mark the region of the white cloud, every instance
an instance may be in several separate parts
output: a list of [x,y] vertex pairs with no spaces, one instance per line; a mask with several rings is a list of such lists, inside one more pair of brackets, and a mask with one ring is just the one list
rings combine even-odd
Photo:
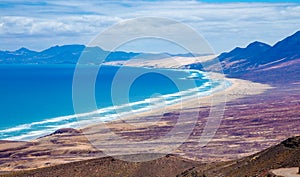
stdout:
[[121,21],[121,19],[116,17],[110,17],[94,15],[85,15],[81,16],[68,16],[55,19],[50,18],[48,19],[34,17],[14,16],[6,16],[0,17],[0,34],[3,35],[31,35],[29,36],[40,35],[48,36],[50,37],[54,35],[65,35],[72,34],[76,33],[78,35],[90,33],[94,34],[98,32],[99,28],[103,28],[104,27]]
[[[210,42],[217,52],[230,49],[236,46],[245,45],[254,40],[259,40],[273,44],[280,39],[300,29],[300,4],[294,3],[228,3],[212,4],[195,1],[110,1],[104,0],[100,1],[96,0],[80,1],[78,0],[66,1],[59,0],[39,1],[30,0],[24,5],[24,1],[6,1],[10,6],[0,7],[0,33],[2,38],[5,38],[5,43],[0,41],[0,48],[18,48],[20,44],[26,44],[26,36],[31,43],[26,45],[32,48],[45,48],[54,44],[54,35],[59,42],[63,39],[65,43],[82,43],[82,41],[89,41],[101,31],[110,26],[125,19],[147,16],[163,17],[173,19],[190,25],[206,38]],[[34,42],[33,38],[37,39],[43,35],[43,40],[49,38],[41,45],[39,39]],[[17,43],[18,38],[22,38],[23,43]]]

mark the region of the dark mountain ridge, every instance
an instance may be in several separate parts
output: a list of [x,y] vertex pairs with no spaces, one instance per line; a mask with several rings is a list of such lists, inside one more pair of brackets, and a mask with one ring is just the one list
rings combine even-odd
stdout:
[[256,41],[247,46],[246,48],[242,48],[238,47],[227,53],[222,53],[218,58],[223,61],[223,60],[234,61],[238,59],[244,58],[245,59],[250,58],[254,56],[257,56],[270,49],[271,47],[270,45]]
[[[213,71],[222,72],[230,77],[235,77],[240,78],[247,79],[260,82],[288,82],[290,83],[299,82],[300,78],[300,30],[294,34],[280,41],[273,46],[263,43],[257,41],[250,44],[244,48],[240,48],[238,47],[229,52],[222,53],[216,58],[210,61],[202,63],[197,63],[190,65],[186,65],[187,68],[204,70],[209,71]],[[220,71],[220,64],[222,69]]]

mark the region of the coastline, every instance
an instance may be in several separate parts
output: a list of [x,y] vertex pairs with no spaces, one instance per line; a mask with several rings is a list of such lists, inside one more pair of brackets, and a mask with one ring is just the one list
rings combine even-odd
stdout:
[[[100,121],[111,121],[116,117],[113,111],[116,107],[108,105],[108,106],[97,109],[95,111],[85,112],[77,114],[72,113],[68,114],[65,114],[61,111],[57,110],[55,116],[49,116],[45,118],[42,116],[38,116],[41,118],[34,121],[29,121],[22,124],[17,124],[11,127],[6,127],[0,130],[1,137],[3,140],[24,141],[29,141],[37,138],[41,136],[49,134],[55,131],[60,128],[82,128],[77,126],[77,122],[83,118],[85,123],[89,121],[85,121],[85,117],[90,116],[99,117]],[[140,111],[147,110],[150,106],[147,99],[143,100],[138,100],[127,104],[119,105],[121,107],[130,107],[131,105],[135,105],[139,112]],[[172,104],[177,101],[178,95],[179,97],[182,91],[178,91],[178,92],[166,94],[158,97],[164,99],[164,98],[168,99],[168,103]],[[182,69],[162,69],[158,68],[157,70],[165,72],[169,72],[170,71],[174,72],[178,71],[185,74],[189,75],[189,71]],[[205,90],[210,87],[208,86],[204,87],[205,83],[202,88]],[[145,109],[141,109],[144,107],[140,107],[141,104],[145,104]],[[149,73],[154,68],[146,68],[144,69],[149,69]],[[177,79],[180,80],[186,77],[184,76]],[[127,67],[133,69],[138,68],[138,67]],[[49,128],[43,128],[43,126],[50,127]],[[90,124],[94,123],[91,119]],[[188,92],[193,94],[196,92]],[[95,65],[90,67],[96,67]],[[187,77],[186,80],[190,80]],[[139,67],[140,68],[144,68],[144,67]],[[186,91],[184,90],[182,93]]]
[[[249,96],[261,94],[266,91],[273,88],[273,87],[267,84],[264,84],[241,79],[233,78],[228,78],[223,74],[212,72],[205,72],[205,77],[208,77],[209,80],[221,81],[223,83],[217,87],[213,92],[207,95],[202,95],[195,98],[194,96],[184,98],[181,102],[172,104],[165,107],[167,112],[177,111],[183,109],[194,109],[200,106],[215,106],[219,104],[229,102],[241,98]],[[122,115],[122,120],[136,118],[146,116],[159,116],[162,112],[160,108],[149,111],[144,111],[136,114],[136,116],[128,115]],[[150,69],[152,68],[159,69],[193,71],[199,72],[199,70],[192,69],[172,68],[163,68],[154,66],[150,67],[142,65],[132,66],[130,65],[125,67],[141,68]],[[107,122],[119,121],[118,119]],[[135,114],[133,111],[129,114]],[[116,65],[119,66],[126,66],[124,65]],[[89,126],[84,127],[88,128]],[[213,98],[213,102],[211,101]]]
[[[97,110],[90,112],[75,114],[66,115],[44,119],[37,121],[19,125],[15,127],[10,128],[0,131],[4,133],[8,132],[21,131],[24,129],[28,129],[28,133],[26,132],[23,134],[12,137],[6,138],[2,140],[25,141],[29,141],[37,138],[41,136],[49,134],[55,131],[60,128],[81,128],[84,126],[77,126],[81,125],[81,121],[87,125],[92,124],[96,121],[104,121],[106,122],[113,121],[118,118],[118,114],[108,113],[115,109],[113,105],[109,107],[101,108]],[[203,86],[191,89],[195,91],[186,90],[175,93],[169,94],[164,95],[159,98],[165,99],[168,108],[172,107],[178,103],[183,103],[197,96],[198,90],[201,95],[198,96],[200,98],[210,94],[210,90],[201,92],[202,89],[207,90],[210,84],[215,85],[214,81],[211,82],[206,82]],[[151,106],[146,99],[142,101],[134,102],[134,104],[147,104],[147,106],[139,108],[133,112],[129,112],[125,116],[122,112],[120,116],[124,117],[128,117],[128,115],[141,113],[148,112],[149,109],[153,110],[152,112],[160,108],[155,108],[155,105]],[[37,125],[43,125],[48,123],[55,122],[59,123],[64,121],[68,121],[67,123],[57,126],[52,126],[47,132],[47,129],[39,129],[32,132],[29,127],[33,127]],[[162,70],[177,70],[180,72],[188,72],[186,73],[195,72],[199,72],[201,71],[196,70],[184,69],[176,69],[156,68]],[[226,86],[212,86],[212,90],[216,90],[216,92],[223,90]],[[90,121],[85,118],[89,116],[99,117],[99,119],[91,119]],[[203,78],[207,79],[207,73],[201,72],[201,74]],[[220,80],[224,79],[220,75]],[[144,68],[143,66],[138,68]],[[130,107],[129,103],[127,107]],[[121,106],[127,106],[122,104]],[[206,84],[208,83],[208,87]]]
[[[221,91],[207,95],[196,98],[183,99],[181,103],[176,103],[166,108],[170,111],[177,111],[183,108],[197,108],[199,105],[204,106],[214,106],[223,102],[229,102],[241,98],[253,95],[257,95],[262,93],[268,90],[274,88],[267,84],[258,83],[247,80],[245,80],[234,78],[228,78],[224,74],[212,72],[206,72],[207,77],[212,80],[222,80],[226,81],[230,83],[229,87],[225,86]],[[215,58],[218,55],[206,55],[208,56],[192,57],[174,57],[152,60],[137,60],[133,59],[128,61],[121,61],[107,62],[103,65],[114,66],[119,66],[134,67],[150,69],[152,68],[161,69],[182,70],[195,71],[199,72],[199,70],[191,69],[186,69],[184,65],[190,64],[208,61]],[[140,113],[135,117],[144,116],[148,116],[158,114],[162,112],[158,109],[157,110]],[[133,116],[129,116],[124,119],[129,119]],[[213,99],[213,105],[211,105],[211,99]],[[224,95],[226,96],[225,101],[224,99]]]
[[[167,106],[163,109],[155,109],[151,111],[128,115],[121,116],[117,119],[113,121],[102,123],[97,123],[93,125],[87,126],[82,129],[83,133],[92,144],[97,148],[104,151],[104,153],[110,156],[115,156],[127,154],[146,153],[168,153],[168,149],[172,149],[172,144],[179,141],[179,139],[166,139],[155,141],[167,132],[171,130],[170,127],[177,126],[192,126],[194,122],[193,121],[198,118],[203,110],[209,108],[214,108],[218,112],[220,107],[224,112],[226,102],[230,102],[242,98],[261,94],[271,88],[271,86],[267,85],[239,79],[225,78],[225,80],[231,82],[231,86],[209,95],[197,98],[193,98],[184,100],[182,102]],[[186,158],[191,158],[185,155],[184,149],[178,149],[174,152],[170,151],[169,153],[179,154]],[[217,73],[209,73],[209,78],[218,79],[223,78],[223,76]],[[187,142],[192,143],[200,143],[199,138],[191,140],[187,137]],[[206,124],[207,117],[203,117],[201,121],[202,125]],[[177,121],[180,117],[185,120],[179,124]],[[201,138],[213,138],[213,136],[205,136]],[[156,146],[151,147],[151,143]],[[133,144],[136,143],[136,148]],[[209,161],[213,161],[211,158]]]
[[[228,95],[226,97],[227,102],[240,98],[263,93],[265,91],[272,88],[270,86],[249,81],[238,79],[227,78],[222,75],[215,73],[209,73],[209,78],[214,79],[224,79],[230,82],[230,86],[216,93],[198,98],[192,98],[173,105],[168,106],[164,112],[158,109],[148,112],[138,113],[137,115],[125,116],[118,120],[112,121],[104,124],[108,127],[121,135],[131,133],[126,137],[136,140],[141,140],[140,137],[139,132],[144,129],[156,127],[164,129],[172,124],[173,119],[179,109],[183,115],[189,115],[195,111],[199,111],[199,107],[206,107],[218,105],[223,102],[224,95]],[[100,150],[94,147],[84,135],[84,133],[65,132],[61,134],[54,134],[36,139],[28,142],[13,143],[4,142],[0,148],[3,152],[8,151],[13,151],[13,153],[21,153],[20,160],[17,162],[12,163],[9,157],[3,159],[4,163],[0,167],[1,171],[32,169],[40,167],[46,167],[50,165],[55,165],[74,161],[78,161],[106,156],[108,156]],[[96,128],[98,132],[101,132],[101,136],[105,141],[107,138],[107,134],[102,130],[103,124],[88,126],[82,130],[84,130]],[[123,146],[113,141],[108,141],[112,146],[109,148],[118,154]],[[182,155],[187,158],[182,150],[175,152],[176,153]],[[214,105],[211,105],[211,99],[214,99]],[[144,119],[149,120],[149,122],[142,121]],[[167,117],[163,114],[167,113]],[[167,144],[173,142],[165,142]],[[20,150],[15,151],[16,148]]]

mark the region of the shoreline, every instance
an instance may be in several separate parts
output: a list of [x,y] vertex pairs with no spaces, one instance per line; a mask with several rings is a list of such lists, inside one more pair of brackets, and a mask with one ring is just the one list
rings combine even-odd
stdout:
[[[214,73],[209,73],[207,78],[214,79],[224,79],[232,83],[229,87],[214,94],[202,97],[185,100],[181,103],[170,105],[165,113],[172,113],[165,117],[161,110],[156,109],[151,112],[147,112],[136,114],[139,116],[133,115],[121,118],[121,119],[102,124],[92,125],[85,127],[83,131],[96,128],[97,132],[101,132],[100,136],[106,144],[114,153],[119,154],[125,149],[124,144],[119,144],[112,140],[107,140],[110,132],[105,132],[103,126],[107,127],[114,132],[123,136],[137,140],[142,140],[140,135],[143,131],[154,126],[163,129],[172,125],[173,118],[176,118],[176,112],[180,109],[186,118],[193,112],[199,111],[199,107],[204,107],[217,105],[222,102],[224,94],[226,95],[226,101],[229,102],[239,98],[260,94],[271,88],[269,85],[256,83],[249,81],[238,79],[227,78],[222,75]],[[2,143],[0,149],[4,152],[11,150],[14,153],[23,153],[23,154],[19,161],[12,163],[10,159],[2,159],[6,162],[0,167],[2,170],[24,170],[17,167],[21,164],[26,169],[32,169],[71,162],[75,161],[79,161],[107,156],[109,155],[91,144],[91,139],[87,138],[85,134],[79,133],[68,132],[60,134],[54,134],[29,141],[21,142],[10,142]],[[181,150],[179,151],[174,151],[174,154],[178,154],[185,158],[190,158]],[[163,143],[167,145],[177,141],[172,139]],[[212,98],[215,100],[214,105],[210,102]],[[146,137],[148,135],[153,138],[151,133],[146,133]],[[212,161],[208,157],[207,161]],[[135,151],[138,149],[129,149]],[[143,120],[149,120],[149,122],[145,121]],[[20,150],[15,151],[16,148]]]
[[[96,115],[103,110],[110,110],[115,107],[114,106],[114,105],[106,107],[102,108],[101,108],[94,111],[76,114],[62,115],[63,116],[52,117],[44,119],[42,119],[38,121],[31,122],[18,125],[1,130],[0,129],[0,133],[4,133],[18,131],[23,131],[23,129],[30,129],[31,126],[33,126],[50,122],[69,121],[69,120],[78,119],[75,121],[71,121],[65,126],[60,126],[56,128],[51,127],[51,131],[47,132],[49,133],[44,133],[43,137],[61,128],[82,128],[75,125],[77,124],[79,118],[76,117],[78,117],[91,116]],[[40,136],[36,136],[44,132],[40,131],[35,131],[33,132],[29,132],[27,136],[27,134],[18,135],[9,137],[12,139],[6,138],[0,140],[17,141],[30,141],[40,137]],[[183,72],[194,71],[189,69],[161,68],[157,68],[139,67],[125,66],[123,67],[134,68],[152,69],[165,70],[176,71]],[[112,115],[106,114],[112,117],[110,118],[105,118],[103,121],[107,122],[116,120],[115,119],[113,114],[110,114]],[[107,66],[115,67],[119,67],[121,66],[104,65]],[[86,66],[96,67],[98,66],[90,65],[83,65]],[[142,101],[132,102],[135,103],[142,102],[146,100],[140,100]],[[203,74],[203,77],[207,77],[204,73],[204,72],[200,74]],[[179,93],[181,92],[177,92],[175,93],[171,93],[174,94]],[[120,105],[118,106],[122,106],[124,105]],[[93,122],[89,123],[92,124]],[[198,70],[193,70],[196,71]],[[145,111],[140,111],[143,112]]]
[[[212,93],[206,93],[203,95],[197,95],[195,99],[195,95],[185,97],[180,100],[170,104],[166,106],[164,112],[166,113],[171,112],[175,112],[179,110],[190,109],[195,109],[198,105],[205,106],[214,106],[221,103],[226,103],[226,101],[230,101],[247,96],[263,93],[265,91],[272,88],[269,85],[257,83],[240,79],[226,78],[225,75],[219,73],[205,72],[193,69],[169,68],[153,68],[133,66],[125,66],[128,67],[138,68],[153,69],[175,70],[184,71],[191,71],[200,72],[206,78],[210,80],[221,82],[221,84],[213,88]],[[162,114],[161,108],[157,107],[155,109],[151,108],[151,110],[132,111],[128,113],[120,115],[116,114],[117,117],[112,117],[111,120],[99,120],[107,123],[122,120],[135,118],[139,118],[145,116],[161,116]],[[42,120],[40,122],[46,122],[50,121],[53,119],[78,119],[73,123],[69,123],[69,125],[80,125],[72,128],[83,129],[87,128],[93,124],[92,121],[82,126],[77,122],[81,119],[77,116],[91,116],[94,114],[98,114],[99,110],[80,114],[69,115],[56,117],[48,119]],[[24,140],[16,138],[17,139],[3,139],[1,140],[14,141],[31,141],[35,139],[40,138],[40,135],[31,139]],[[60,128],[57,128],[42,136],[46,136],[49,134]],[[35,122],[26,124],[26,126],[39,123],[39,122]],[[214,102],[213,105],[210,105],[212,98]],[[61,128],[70,128],[72,127],[66,126]],[[9,129],[6,131],[10,131],[10,129],[15,129],[15,127]],[[212,92],[210,90],[205,92]],[[19,127],[24,125],[20,125],[16,127]]]
[[[36,122],[32,122],[25,124],[23,124],[3,130],[0,131],[5,132],[9,132],[25,128],[40,124],[56,121],[71,121],[64,126],[60,126],[56,128],[51,128],[51,130],[46,133],[40,136],[45,136],[61,128],[74,128],[78,129],[82,128],[81,124],[79,122],[81,119],[82,121],[81,117],[97,115],[95,116],[100,116],[102,115],[98,115],[99,111],[114,108],[114,106],[110,106],[112,107],[101,108],[101,109],[90,112],[78,114],[74,114],[56,117],[41,120],[41,121]],[[14,137],[2,139],[2,140],[21,141],[30,141],[40,137],[39,135],[43,132],[39,130],[35,130],[37,131],[28,131],[30,132],[25,134],[14,136]],[[201,72],[201,75],[203,75],[203,78],[207,78],[209,73],[207,73],[200,71],[192,69],[178,69],[170,68],[172,69],[162,68],[154,68],[140,67],[138,68],[152,69],[156,69],[169,70],[183,72],[188,72],[192,71],[197,72]],[[118,119],[118,114],[107,114],[107,116],[103,117],[98,121],[111,122],[109,121],[114,121]],[[138,109],[139,113],[138,114],[144,115],[145,112],[149,112],[147,109],[151,109],[152,110],[154,108],[149,108],[146,107],[142,109],[148,108],[145,110],[142,110]],[[173,107],[179,103],[177,102],[181,102],[179,98],[179,101],[173,100],[171,100],[172,102],[175,101],[166,107]],[[189,101],[191,96],[186,96],[188,97],[181,98],[183,103],[187,101]],[[93,120],[89,121],[91,122],[86,121],[86,125],[91,124],[93,124]],[[213,90],[217,89],[218,91],[215,92],[219,92],[220,88],[218,88],[219,86],[213,88]],[[210,95],[215,93],[207,93],[211,91],[205,91],[204,93]],[[201,95],[203,96],[198,96],[199,98],[204,97],[206,97],[206,95]],[[127,114],[132,114],[133,112],[126,114],[127,117],[129,115]],[[134,112],[135,115],[138,112]],[[123,113],[121,116],[124,117]],[[78,119],[74,121],[73,120],[73,119]],[[138,67],[134,67],[132,68],[136,68]],[[180,93],[182,92],[178,92],[176,93]],[[155,108],[158,109],[159,111],[159,108]],[[214,77],[213,80],[215,80]]]
[[[174,153],[182,156],[188,158],[185,153],[184,150],[179,148],[186,141],[190,143],[203,143],[200,148],[208,143],[214,138],[214,134],[210,135],[210,133],[195,140],[189,140],[189,136],[195,133],[189,131],[192,129],[186,129],[186,126],[189,127],[195,126],[199,120],[197,120],[203,108],[209,108],[214,109],[215,112],[219,112],[219,108],[224,109],[220,111],[225,111],[226,102],[230,102],[237,99],[255,95],[263,93],[267,90],[273,88],[268,85],[256,83],[249,81],[238,79],[226,78],[225,80],[230,81],[233,85],[223,90],[218,92],[204,97],[188,99],[176,104],[168,106],[164,109],[156,109],[151,111],[120,117],[114,121],[107,122],[86,126],[81,129],[84,135],[94,147],[102,151],[108,156],[114,156],[145,153],[160,153],[164,154]],[[182,126],[185,127],[175,134],[171,133],[169,138],[168,132]],[[209,77],[216,79],[222,78],[222,75],[211,73]],[[213,120],[220,123],[223,118],[222,114],[220,118],[215,119],[216,114],[212,112]],[[215,126],[219,126],[218,123],[208,123],[207,127]],[[207,124],[203,121],[202,126]],[[218,131],[217,127],[214,131]],[[181,119],[178,123],[177,121]],[[204,131],[206,131],[204,126]]]
[[[213,79],[218,79],[222,78],[225,82],[229,82],[230,86],[220,90],[221,85],[217,86],[216,91],[208,95],[200,96],[196,98],[191,97],[183,99],[181,103],[175,103],[171,105],[166,106],[168,112],[177,111],[181,109],[191,109],[196,108],[201,105],[202,106],[215,106],[223,102],[223,101],[228,102],[241,98],[249,96],[256,95],[260,94],[268,90],[274,88],[269,85],[265,84],[257,83],[251,81],[239,79],[223,77],[220,73],[213,73],[211,72],[206,74]],[[161,113],[160,108],[151,111],[147,111],[143,112],[137,114],[137,117],[150,116],[157,116],[157,113]],[[121,118],[122,120],[127,119],[132,119],[134,116],[125,116],[125,118]],[[215,102],[211,105],[209,100],[214,99]],[[223,99],[224,95],[226,96],[226,100]],[[118,119],[114,120],[117,121]]]

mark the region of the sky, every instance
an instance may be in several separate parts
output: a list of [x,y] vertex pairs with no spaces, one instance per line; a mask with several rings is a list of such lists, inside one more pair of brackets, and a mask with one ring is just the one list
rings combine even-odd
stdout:
[[[34,50],[40,51],[55,45],[76,44],[87,44],[94,39],[99,34],[111,26],[129,19],[141,17],[158,17],[171,19],[187,25],[199,33],[210,45],[216,53],[228,51],[238,46],[243,47],[254,41],[260,41],[273,45],[278,41],[300,30],[300,3],[295,0],[286,1],[274,0],[253,1],[249,0],[231,0],[227,1],[223,0],[191,0],[179,1],[167,0],[163,1],[155,0],[122,0],[118,1],[102,0],[29,0],[25,1],[19,0],[0,0],[0,50],[14,50],[24,47]],[[124,50],[131,51],[156,52],[163,52],[178,53],[178,47],[162,46],[162,42],[154,43],[144,43],[141,42],[123,47]]]

